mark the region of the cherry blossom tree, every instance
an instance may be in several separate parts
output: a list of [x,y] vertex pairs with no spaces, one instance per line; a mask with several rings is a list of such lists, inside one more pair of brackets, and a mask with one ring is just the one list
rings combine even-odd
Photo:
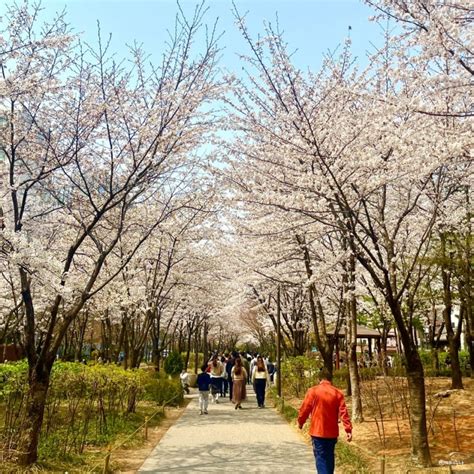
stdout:
[[[132,49],[132,66],[116,62],[109,52],[110,42],[104,42],[99,32],[99,44],[95,51],[71,35],[64,16],[60,15],[50,24],[38,25],[39,7],[27,4],[11,7],[4,19],[1,45],[2,101],[9,125],[1,137],[8,168],[9,200],[4,204],[5,226],[2,232],[2,244],[10,264],[18,272],[21,289],[24,345],[28,360],[30,394],[19,452],[21,464],[31,464],[37,460],[37,448],[52,365],[68,329],[90,299],[97,295],[119,276],[149,237],[173,214],[176,192],[188,174],[188,155],[206,141],[206,134],[212,127],[213,113],[201,114],[201,105],[218,97],[219,89],[213,74],[218,51],[215,36],[209,33],[202,52],[194,52],[191,45],[201,29],[205,9],[200,6],[189,20],[184,15],[178,16],[175,32],[164,52],[161,65],[149,68],[145,66],[146,57],[139,48]],[[103,271],[120,249],[124,250],[120,263],[110,274]],[[124,235],[129,239],[125,245],[119,246]],[[161,205],[147,206],[153,200]]]
[[[453,191],[472,179],[469,128],[462,114],[446,113],[446,105],[463,105],[469,96],[469,87],[462,84],[446,97],[442,90],[446,84],[460,79],[441,67],[435,75],[430,68],[434,58],[416,50],[411,39],[405,36],[388,38],[385,46],[375,53],[367,70],[359,73],[353,67],[348,42],[343,53],[337,57],[328,56],[319,74],[304,74],[293,66],[290,55],[277,29],[268,26],[266,37],[257,42],[251,40],[242,18],[237,15],[237,20],[253,54],[247,61],[253,72],[245,80],[235,81],[234,96],[228,100],[236,113],[231,118],[239,133],[231,148],[243,164],[245,180],[251,177],[251,184],[247,184],[255,204],[306,217],[308,228],[319,225],[321,236],[337,235],[340,243],[339,261],[345,262],[348,308],[354,307],[353,290],[357,266],[383,296],[398,329],[404,350],[410,395],[410,410],[413,458],[420,464],[428,466],[431,462],[426,428],[424,374],[413,330],[417,293],[427,273],[422,264],[429,249],[435,226],[441,219],[441,208],[453,197]],[[306,240],[300,240],[305,256],[309,288],[313,292],[313,269]],[[426,106],[434,101],[436,106],[428,113]],[[447,127],[445,120],[448,115],[454,123]],[[356,310],[352,309],[351,321],[355,321]]]

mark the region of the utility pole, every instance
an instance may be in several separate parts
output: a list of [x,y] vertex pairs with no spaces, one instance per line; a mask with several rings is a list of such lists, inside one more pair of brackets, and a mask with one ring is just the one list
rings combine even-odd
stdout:
[[279,397],[281,398],[282,394],[281,384],[282,382],[281,356],[281,312],[280,289],[280,285],[278,285],[277,292],[277,343],[276,354],[278,371],[277,376],[278,374],[277,381],[277,392]]

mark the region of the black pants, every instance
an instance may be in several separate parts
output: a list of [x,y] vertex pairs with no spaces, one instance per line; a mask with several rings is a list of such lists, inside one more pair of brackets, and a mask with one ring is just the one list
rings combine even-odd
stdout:
[[255,379],[255,388],[258,406],[264,406],[265,397],[266,379]]
[[217,394],[221,395],[222,393],[223,378],[221,377],[211,377],[211,386],[212,384],[211,392],[213,395]]

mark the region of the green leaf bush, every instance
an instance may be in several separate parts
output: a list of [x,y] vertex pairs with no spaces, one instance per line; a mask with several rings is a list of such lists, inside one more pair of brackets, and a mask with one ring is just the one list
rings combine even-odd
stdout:
[[318,379],[317,377],[321,364],[316,358],[301,356],[297,356],[295,357],[289,357],[282,365],[282,379],[284,386],[285,392],[290,393],[295,397],[299,398],[303,396],[308,389],[316,383]]
[[[66,362],[56,362],[53,367],[46,405],[43,428],[40,438],[39,454],[44,458],[66,457],[83,452],[86,446],[107,444],[112,437],[126,429],[127,419],[135,417],[134,413],[137,405],[143,401],[161,404],[177,395],[175,401],[176,405],[182,401],[182,391],[178,380],[170,380],[158,377],[154,372],[139,369],[127,370],[112,364],[85,365],[80,363]],[[0,447],[14,454],[25,417],[25,407],[28,400],[28,367],[25,361],[14,363],[0,364],[0,413],[4,415],[0,427]]]
[[171,352],[166,358],[164,362],[164,369],[167,374],[172,375],[177,375],[183,370],[184,366],[184,360],[182,356],[179,352]]
[[160,376],[156,375],[155,377],[148,380],[145,389],[145,399],[155,402],[160,405],[170,402],[169,405],[176,406],[182,402],[184,397],[181,382],[176,379],[171,379],[162,375]]

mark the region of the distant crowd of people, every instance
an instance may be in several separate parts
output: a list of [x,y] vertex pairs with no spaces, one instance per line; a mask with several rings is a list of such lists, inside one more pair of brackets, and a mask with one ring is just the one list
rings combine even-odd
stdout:
[[[247,385],[252,383],[256,396],[258,408],[265,408],[265,396],[267,387],[273,382],[276,370],[275,364],[268,358],[256,353],[252,354],[234,352],[222,354],[214,352],[209,360],[201,366],[201,371],[197,377],[197,385],[199,392],[199,403],[200,415],[207,415],[209,402],[217,403],[228,395],[236,410],[242,409],[242,402],[247,398]],[[301,429],[309,417],[311,419],[309,431],[312,439],[315,466],[318,474],[333,474],[335,467],[335,447],[339,434],[339,421],[342,421],[347,440],[352,441],[352,426],[342,392],[332,385],[332,373],[323,367],[319,374],[320,382],[309,389],[306,394],[298,414],[298,425]],[[184,390],[188,390],[189,376],[185,370],[180,374]]]
[[[233,351],[232,353],[225,353],[221,354],[214,352],[211,357],[201,368],[201,372],[197,378],[197,385],[199,392],[199,399],[200,415],[207,415],[209,402],[218,404],[221,398],[229,397],[229,401],[233,403],[236,410],[242,409],[242,402],[247,399],[247,384],[253,385],[259,409],[265,407],[265,394],[268,387],[273,381],[276,367],[268,357],[255,353],[251,354]],[[181,380],[184,389],[188,391],[188,375],[184,370],[181,375]]]

